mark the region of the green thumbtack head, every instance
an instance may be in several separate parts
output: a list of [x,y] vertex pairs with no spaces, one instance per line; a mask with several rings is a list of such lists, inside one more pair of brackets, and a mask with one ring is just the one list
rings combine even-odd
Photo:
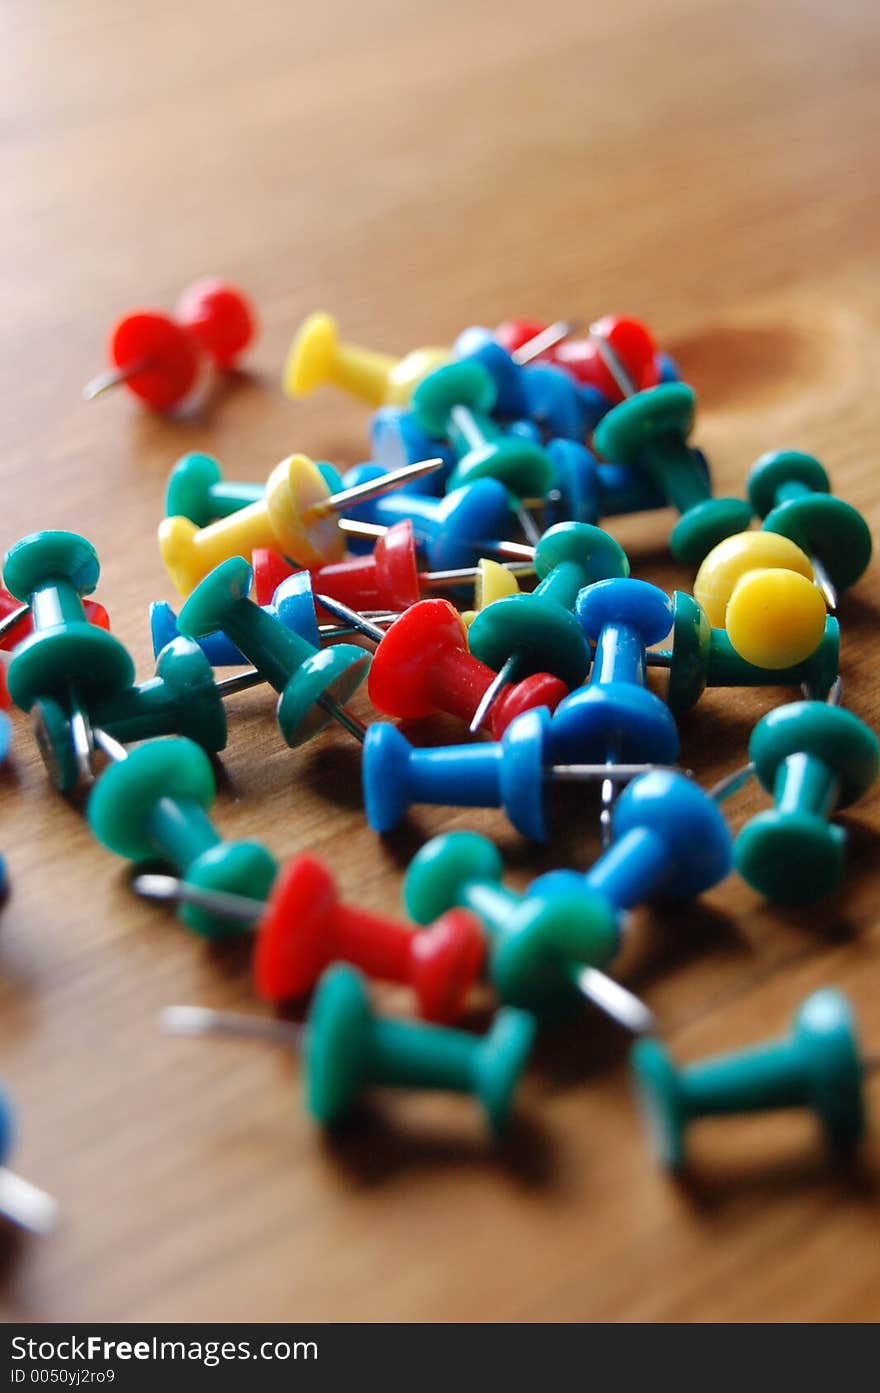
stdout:
[[830,493],[830,481],[821,463],[811,455],[796,451],[781,451],[764,454],[753,467],[748,480],[749,496],[755,511],[763,520],[763,529],[788,537],[823,568],[836,591],[846,589],[857,581],[867,567],[872,553],[872,537],[866,521],[855,508]]
[[60,531],[43,531],[23,538],[10,549],[4,563],[4,581],[11,594],[31,606],[33,632],[16,648],[8,669],[8,689],[13,701],[23,710],[29,710],[38,697],[51,696],[65,709],[73,694],[87,704],[90,698],[122,690],[134,680],[134,664],[126,649],[112,634],[87,622],[80,597],[95,590],[100,569],[93,545],[77,534]]
[[631,1060],[636,1086],[658,1159],[668,1169],[679,1170],[685,1162],[685,1135],[689,1123],[700,1117],[799,1107],[810,1108],[816,1115],[830,1143],[843,1149],[858,1142],[864,1131],[863,1081],[864,1065],[860,1057],[852,1013],[847,998],[833,988],[816,991],[801,1004],[788,1037],[757,1047],[677,1068],[658,1039],[643,1039],[633,1047]]
[[309,1111],[321,1122],[329,1125],[340,1119],[369,1085],[438,1088],[474,1093],[484,1108],[492,1133],[501,1134],[508,1122],[514,1094],[530,1054],[535,1032],[535,1021],[526,1013],[507,1009],[498,1013],[487,1036],[480,1038],[458,1030],[412,1022],[379,1018],[374,1014],[361,976],[347,965],[338,964],[325,971],[317,989],[307,1026],[307,1083]]
[[405,910],[416,923],[428,924],[454,907],[468,908],[483,922],[489,936],[489,976],[502,1002],[531,1010],[543,1018],[564,1016],[582,1008],[584,997],[576,977],[578,965],[605,968],[620,948],[620,934],[616,916],[606,898],[579,890],[569,893],[519,895],[502,885],[503,863],[496,847],[481,835],[462,831],[434,838],[417,853],[407,869],[403,890]]
[[497,390],[490,373],[480,363],[463,361],[448,364],[434,370],[415,388],[411,404],[422,428],[430,436],[439,439],[446,435],[450,413],[459,405],[472,412],[483,414],[489,414],[495,405]]
[[191,452],[181,457],[170,474],[166,489],[165,511],[167,516],[182,516],[188,518],[198,527],[205,527],[216,519],[210,504],[211,489],[222,480],[222,472],[218,462],[212,456],[199,452]]
[[[301,745],[325,727],[342,705],[358,689],[368,670],[372,655],[354,645],[339,644],[320,651],[248,598],[252,577],[251,566],[240,556],[221,563],[197,586],[178,615],[178,629],[195,639],[221,629],[251,660],[260,673],[280,694],[277,717],[283,736],[290,746]],[[276,603],[283,602],[283,585],[276,596]]]
[[[182,737],[149,741],[131,750],[123,760],[107,768],[93,787],[87,809],[88,822],[96,838],[113,853],[137,863],[160,856],[176,867],[185,882],[201,890],[222,891],[259,900],[266,899],[278,869],[267,849],[255,842],[223,842],[206,813],[215,795],[214,775],[208,757],[200,747]],[[211,937],[230,934],[231,922],[194,905],[183,905],[178,913],[192,928]]]
[[870,787],[880,770],[880,746],[873,731],[852,713],[820,702],[798,702],[773,710],[754,728],[748,751],[761,784],[774,795],[775,807],[748,822],[736,842],[735,863],[742,877],[763,895],[776,903],[807,904],[836,889],[842,877],[845,840],[844,830],[827,822],[834,810],[850,805]]
[[709,481],[686,442],[693,427],[696,407],[696,393],[685,383],[668,383],[640,392],[613,408],[599,424],[594,435],[595,449],[608,460],[645,470],[682,516],[670,536],[671,551],[677,560],[698,564],[720,540],[747,529],[751,518],[751,505],[739,499],[711,497]]

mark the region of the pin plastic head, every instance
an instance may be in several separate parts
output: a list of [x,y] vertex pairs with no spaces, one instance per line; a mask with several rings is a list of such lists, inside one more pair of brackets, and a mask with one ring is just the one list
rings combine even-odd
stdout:
[[826,821],[835,808],[849,806],[871,786],[880,770],[880,745],[873,731],[849,711],[819,702],[796,702],[772,711],[754,728],[748,751],[762,785],[776,796],[776,807],[753,818],[742,830],[736,844],[736,865],[742,877],[774,903],[811,903],[837,888],[842,878],[846,837],[843,829]]
[[181,637],[175,639],[160,652],[156,666],[156,678],[164,684],[169,700],[175,703],[176,734],[190,738],[208,752],[218,752],[226,746],[227,728],[225,706],[215,683],[210,663],[196,643]]
[[731,643],[740,656],[759,667],[774,669],[789,667],[807,658],[819,644],[824,633],[826,610],[821,593],[813,583],[813,569],[808,557],[788,538],[762,531],[741,533],[724,540],[705,557],[694,581],[694,595],[713,627],[726,628]]
[[578,687],[590,669],[589,647],[575,616],[551,599],[532,594],[516,594],[499,600],[476,615],[469,629],[469,643],[472,654],[498,672],[513,652],[517,654],[516,677],[544,671],[552,673],[570,688]]
[[164,313],[152,311],[137,311],[126,316],[116,324],[110,338],[108,353],[113,366],[126,375],[125,386],[153,410],[161,412],[172,410],[183,402],[195,386],[199,372],[199,350],[197,340],[188,329]]
[[61,531],[44,531],[23,538],[10,549],[4,561],[4,582],[9,591],[24,603],[32,603],[32,633],[16,649],[7,672],[9,694],[20,709],[29,710],[37,696],[52,696],[65,705],[72,687],[82,699],[117,692],[134,681],[134,661],[116,637],[86,620],[80,597],[96,588],[100,568],[95,550],[87,540],[77,534]]
[[333,365],[339,345],[338,327],[334,317],[322,312],[315,312],[302,323],[291,345],[283,371],[283,389],[291,397],[304,397],[330,380]]
[[716,803],[702,788],[685,775],[663,770],[654,770],[633,780],[616,799],[613,815],[614,842],[619,841],[631,831],[649,830],[663,842],[667,858],[663,882],[658,893],[668,898],[692,899],[715,885],[729,873],[733,859],[732,838],[726,822]]
[[177,314],[203,350],[220,370],[230,370],[258,332],[253,305],[240,289],[216,277],[204,277],[191,284],[182,294],[177,305]]
[[222,472],[216,458],[200,452],[189,452],[180,458],[170,474],[166,488],[165,511],[167,517],[180,516],[187,518],[198,527],[208,526],[214,519],[215,515],[210,503],[210,489],[222,481]]
[[869,526],[857,510],[843,500],[831,495],[829,479],[821,463],[811,455],[796,451],[779,451],[765,454],[753,466],[749,476],[749,496],[756,513],[763,518],[763,529],[790,538],[809,556],[820,558],[836,588],[841,591],[854,584],[867,568],[872,552],[872,540]]

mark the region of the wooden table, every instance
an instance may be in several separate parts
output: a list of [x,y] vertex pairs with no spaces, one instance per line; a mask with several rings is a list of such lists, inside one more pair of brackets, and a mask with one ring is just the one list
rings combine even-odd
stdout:
[[[154,543],[168,468],[184,449],[210,449],[235,477],[259,479],[292,448],[347,465],[366,456],[366,410],[328,391],[295,406],[280,393],[279,369],[292,329],[315,306],[333,308],[350,338],[395,352],[513,314],[581,317],[628,310],[650,321],[701,395],[700,433],[722,492],[736,491],[759,452],[789,444],[818,454],[843,495],[878,523],[880,291],[876,274],[878,29],[874,6],[676,0],[590,5],[388,3],[120,5],[8,7],[2,51],[5,315],[2,391],[3,546],[38,527],[74,527],[97,544],[114,628],[149,674],[147,601],[171,594]],[[810,1119],[795,1115],[708,1125],[694,1134],[693,1179],[671,1184],[650,1160],[627,1087],[626,1042],[594,1014],[542,1044],[509,1146],[493,1155],[469,1101],[413,1095],[385,1099],[332,1143],[303,1114],[298,1064],[267,1049],[162,1038],[155,1014],[172,1001],[254,1009],[246,949],[211,951],[170,916],[129,894],[126,866],[94,844],[77,809],[51,793],[23,718],[2,777],[2,845],[14,885],[0,937],[2,1076],[21,1113],[15,1167],[59,1196],[64,1225],[45,1242],[2,1240],[6,1311],[16,1319],[381,1319],[620,1320],[873,1319],[880,1314],[877,1136],[854,1173],[829,1166]],[[691,908],[638,913],[623,975],[655,1006],[675,1057],[687,1060],[784,1030],[797,1001],[823,982],[850,992],[867,1040],[880,1041],[875,797],[842,818],[850,837],[846,892],[809,912],[772,910],[735,877]],[[498,839],[517,886],[542,866],[590,864],[598,845],[594,794],[560,799],[565,832],[545,855],[527,849],[499,816],[422,809],[383,843],[363,824],[356,747],[340,730],[295,753],[282,746],[264,692],[238,697],[216,815],[228,836],[262,835],[280,858],[308,848],[329,859],[345,892],[376,908],[397,908],[402,865],[430,833],[472,826]],[[147,415],[123,392],[87,406],[79,396],[116,314],[141,303],[171,306],[185,283],[209,270],[241,282],[260,305],[263,332],[246,370],[202,419],[180,422]],[[706,783],[740,763],[751,726],[784,692],[711,693],[682,723],[684,758]],[[878,605],[876,569],[841,604],[846,703],[877,723]],[[615,527],[640,575],[672,588],[692,578],[667,558],[668,515],[643,516]],[[736,827],[767,801],[754,786],[728,805]]]

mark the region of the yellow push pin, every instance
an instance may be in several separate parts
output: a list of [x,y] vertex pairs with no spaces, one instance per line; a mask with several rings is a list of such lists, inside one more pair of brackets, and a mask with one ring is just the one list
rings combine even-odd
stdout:
[[478,612],[502,597],[518,593],[520,589],[515,572],[498,562],[485,557],[479,559],[474,576],[474,608],[461,614],[462,621],[469,627]]
[[160,525],[158,535],[161,556],[172,581],[182,595],[188,595],[207,574],[224,561],[237,556],[249,557],[254,548],[270,547],[304,567],[319,567],[343,558],[346,542],[337,514],[355,504],[367,501],[442,466],[441,458],[419,462],[334,493],[318,466],[305,455],[295,454],[282,461],[270,474],[263,498],[200,529],[190,519],[180,516],[166,517]]
[[434,347],[416,349],[400,358],[340,341],[336,319],[323,312],[315,312],[303,322],[290,347],[283,374],[283,389],[290,397],[304,397],[323,385],[333,385],[363,399],[375,407],[384,405],[407,406],[415,386],[429,373],[449,361],[450,350]]
[[824,635],[826,612],[824,597],[815,583],[811,561],[800,548],[786,537],[759,531],[746,531],[726,538],[708,553],[695,578],[693,593],[714,628],[724,628],[735,651],[748,662],[768,670],[780,669],[802,662],[814,652]]

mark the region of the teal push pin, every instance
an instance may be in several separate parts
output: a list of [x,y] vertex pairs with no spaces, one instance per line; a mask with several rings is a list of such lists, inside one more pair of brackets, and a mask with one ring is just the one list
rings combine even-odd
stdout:
[[807,554],[812,562],[815,578],[831,611],[837,608],[838,593],[855,583],[867,568],[872,552],[871,533],[865,520],[856,509],[830,492],[830,481],[824,468],[814,456],[797,451],[769,452],[758,459],[748,475],[748,495],[755,513],[763,519],[762,529],[788,537]]
[[[92,789],[87,807],[87,818],[93,834],[110,851],[135,863],[162,857],[177,870],[183,883],[201,891],[219,891],[265,901],[277,873],[277,863],[264,846],[252,841],[224,842],[206,813],[215,796],[215,781],[209,758],[199,746],[184,738],[150,740],[130,751],[98,728],[94,730],[95,741],[113,763],[103,772]],[[242,931],[240,926],[193,904],[182,904],[178,916],[199,934],[215,938]]]
[[[250,659],[258,673],[280,694],[276,717],[287,744],[294,746],[307,742],[334,719],[362,742],[365,727],[342,706],[366,678],[371,656],[355,645],[339,644],[327,649],[318,649],[248,598],[252,580],[252,566],[238,556],[221,563],[195,588],[178,616],[178,629],[195,640],[220,630]],[[300,585],[295,575],[276,590],[275,605],[282,605],[287,587]]]
[[555,472],[551,461],[540,445],[520,435],[502,431],[489,416],[496,402],[497,387],[488,372],[480,363],[460,361],[448,364],[428,375],[417,387],[412,398],[412,409],[420,427],[430,436],[448,440],[457,458],[457,464],[447,484],[447,493],[483,477],[494,477],[518,498],[544,497],[551,488]]
[[836,809],[847,807],[868,790],[880,770],[880,745],[874,732],[854,714],[832,704],[804,701],[777,708],[762,719],[753,730],[749,745],[749,757],[759,781],[774,797],[775,807],[756,816],[742,829],[735,846],[735,866],[743,878],[769,900],[785,904],[808,904],[837,889],[842,878],[846,835],[843,829],[827,821]]
[[4,561],[3,576],[7,590],[30,607],[33,631],[15,650],[6,672],[10,697],[21,710],[29,711],[39,697],[52,697],[71,719],[78,766],[84,774],[89,770],[92,752],[83,711],[94,699],[115,694],[130,686],[134,679],[134,664],[125,647],[110,633],[87,621],[81,597],[94,591],[101,571],[94,547],[80,535],[63,531],[42,531],[23,538],[10,549]]
[[671,553],[679,561],[697,564],[723,539],[747,529],[752,515],[750,504],[735,498],[712,498],[709,480],[686,442],[694,424],[696,397],[692,388],[682,382],[663,384],[636,393],[615,407],[599,422],[594,435],[594,447],[605,459],[646,471],[681,515],[670,536]]
[[665,1168],[678,1171],[685,1164],[685,1134],[689,1123],[701,1117],[742,1114],[781,1109],[808,1108],[815,1113],[829,1142],[837,1149],[849,1149],[861,1139],[865,1124],[863,1077],[876,1061],[861,1059],[852,1011],[845,995],[828,987],[811,994],[799,1007],[789,1036],[754,1048],[711,1058],[683,1068],[675,1067],[664,1046],[656,1039],[639,1040],[632,1048],[631,1063],[638,1094],[658,1159]]
[[680,714],[693,707],[707,687],[743,687],[786,686],[800,687],[808,698],[825,701],[837,680],[839,669],[839,624],[833,616],[827,616],[823,637],[816,649],[802,662],[784,669],[761,668],[741,658],[731,644],[726,630],[713,628],[699,603],[685,592],[675,591],[673,598],[672,649],[649,650],[646,655],[647,666],[667,669],[665,700],[674,713]]
[[604,897],[585,895],[582,891],[545,897],[539,894],[518,895],[502,883],[503,863],[497,848],[486,838],[463,830],[434,838],[415,855],[406,872],[402,898],[408,914],[417,924],[430,925],[439,905],[442,913],[466,907],[480,919],[488,936],[488,975],[502,1003],[526,1008],[543,1018],[561,1016],[581,1007],[585,997],[635,1034],[654,1028],[653,1017],[644,1004],[604,972],[621,945],[618,917]]
[[[184,516],[200,527],[205,527],[263,499],[266,485],[257,483],[225,481],[218,461],[212,456],[199,452],[189,452],[181,457],[172,470],[166,487],[165,516]],[[340,482],[336,474],[334,483]]]
[[492,1134],[500,1137],[509,1123],[514,1096],[531,1051],[536,1029],[532,1015],[510,1008],[497,1012],[487,1035],[481,1038],[458,1029],[379,1017],[374,1013],[362,977],[346,964],[335,964],[321,976],[305,1028],[279,1021],[185,1006],[167,1008],[159,1020],[167,1033],[192,1036],[211,1034],[254,1038],[305,1050],[308,1111],[323,1125],[332,1126],[346,1115],[369,1086],[440,1089],[473,1094],[483,1108]]
[[469,726],[473,734],[480,728],[502,688],[509,680],[547,671],[575,689],[590,670],[590,646],[573,612],[580,589],[598,580],[629,575],[629,562],[621,546],[600,528],[584,523],[566,522],[548,528],[532,553],[539,583],[533,592],[504,596],[478,612],[469,629],[469,648],[474,655],[498,673],[485,692]]
[[[221,685],[216,684],[209,661],[195,643],[179,637],[159,653],[154,678],[92,703],[86,715],[91,727],[98,727],[123,745],[170,734],[188,737],[209,753],[217,753],[226,746],[227,726]],[[70,792],[79,778],[71,724],[62,707],[53,698],[38,698],[31,709],[32,726],[52,784],[62,792]]]

